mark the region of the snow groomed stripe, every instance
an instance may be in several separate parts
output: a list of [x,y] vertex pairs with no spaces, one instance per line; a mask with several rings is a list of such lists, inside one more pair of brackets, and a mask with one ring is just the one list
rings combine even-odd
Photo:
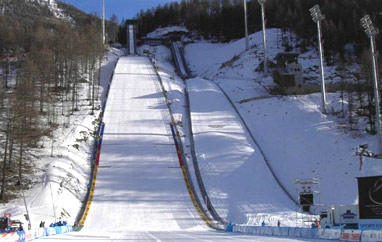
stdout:
[[[195,146],[193,136],[191,115],[190,108],[190,103],[187,88],[187,82],[184,80],[184,83],[186,87],[184,90],[185,96],[185,106],[187,110],[188,119],[190,123],[189,127],[190,137],[190,148],[195,174],[199,188],[200,192],[201,192],[202,198],[207,207],[207,209],[213,218],[214,220],[218,221],[225,226],[227,226],[228,222],[221,218],[215,209],[207,192],[201,175],[196,154],[195,150]],[[176,67],[182,78],[185,79],[189,76],[187,69],[188,70],[183,54],[180,50],[179,42],[172,42],[171,46],[171,50],[173,57],[175,61]]]
[[209,227],[216,228],[216,225],[203,213],[201,208],[197,202],[195,195],[191,186],[190,183],[189,179],[187,175],[182,156],[182,152],[179,146],[178,140],[179,136],[176,135],[174,125],[173,123],[170,123],[171,130],[175,145],[178,156],[179,162],[182,172],[185,183],[190,197],[193,204],[197,211],[199,215]]
[[299,204],[298,202],[293,196],[287,189],[278,177],[270,163],[270,162],[264,151],[259,144],[252,133],[249,127],[245,121],[243,117],[234,103],[230,98],[226,92],[224,90],[218,83],[213,81],[212,83],[215,84],[224,95],[227,99],[237,114],[248,133],[254,143],[258,148],[264,159],[266,165],[273,176],[275,180],[280,187],[288,197],[291,201],[297,205]]
[[202,207],[199,199],[196,194],[194,187],[189,177],[190,177],[185,159],[183,159],[184,153],[182,152],[183,148],[182,144],[181,139],[177,139],[179,133],[175,125],[175,121],[168,99],[162,80],[160,76],[157,68],[154,64],[152,58],[150,60],[155,71],[161,88],[162,93],[169,111],[171,119],[171,131],[173,135],[174,143],[176,139],[178,159],[180,163],[183,176],[190,198],[193,204],[201,219],[205,222],[207,226],[217,230],[225,230],[224,226],[220,226],[216,222],[211,220],[206,214]]
[[199,167],[198,159],[196,154],[195,147],[194,135],[192,127],[192,122],[190,106],[190,100],[188,90],[188,86],[187,81],[183,81],[186,87],[184,90],[186,103],[185,104],[187,117],[189,121],[189,130],[190,150],[193,162],[195,174],[199,188],[203,198],[208,210],[214,219],[227,226],[228,226],[228,222],[226,221],[218,214],[213,205],[206,189],[204,183]]
[[96,183],[96,179],[98,171],[99,162],[102,144],[104,131],[105,129],[105,125],[106,124],[102,123],[99,130],[99,134],[97,136],[97,153],[94,164],[94,169],[90,187],[89,195],[85,208],[84,212],[80,220],[78,225],[81,227],[84,226],[87,216],[89,212],[93,197]]

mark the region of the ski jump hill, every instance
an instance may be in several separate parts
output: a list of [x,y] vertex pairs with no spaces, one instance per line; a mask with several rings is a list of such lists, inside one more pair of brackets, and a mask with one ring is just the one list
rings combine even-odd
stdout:
[[116,67],[105,110],[104,119],[105,127],[102,148],[93,198],[84,226],[81,231],[45,238],[44,240],[90,241],[94,240],[111,241],[139,240],[150,241],[192,241],[197,240],[230,241],[252,237],[247,235],[234,235],[216,231],[208,227],[204,220],[198,214],[189,195],[183,177],[170,128],[171,118],[154,68],[148,58],[135,56],[121,57]]

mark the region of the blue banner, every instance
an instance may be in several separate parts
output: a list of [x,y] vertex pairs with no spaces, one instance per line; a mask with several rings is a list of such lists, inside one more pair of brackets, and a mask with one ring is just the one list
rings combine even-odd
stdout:
[[18,242],[25,242],[25,232],[23,231],[19,231],[17,232],[18,238]]

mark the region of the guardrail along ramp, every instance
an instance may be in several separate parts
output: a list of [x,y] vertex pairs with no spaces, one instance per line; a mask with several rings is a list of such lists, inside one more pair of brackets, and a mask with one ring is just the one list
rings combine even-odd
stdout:
[[157,76],[148,58],[131,56],[121,58],[116,68],[104,115],[105,129],[98,172],[93,201],[82,232],[99,232],[158,231],[173,231],[206,230],[207,228],[197,215],[191,202],[181,172],[171,132],[169,128],[170,116],[157,80]]

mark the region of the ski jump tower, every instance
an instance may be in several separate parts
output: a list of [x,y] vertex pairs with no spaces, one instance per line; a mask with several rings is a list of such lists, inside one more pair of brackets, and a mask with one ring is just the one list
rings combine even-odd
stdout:
[[126,21],[126,25],[127,31],[126,29],[127,37],[127,54],[130,55],[134,55],[137,53],[136,46],[136,42],[137,24],[137,20],[128,20]]

